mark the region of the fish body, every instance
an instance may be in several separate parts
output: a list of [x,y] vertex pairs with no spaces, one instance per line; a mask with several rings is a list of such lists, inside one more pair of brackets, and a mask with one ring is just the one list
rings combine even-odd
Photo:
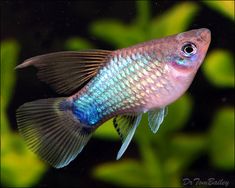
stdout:
[[65,97],[52,99],[43,99],[27,103],[21,106],[17,112],[17,120],[20,132],[23,136],[30,148],[55,167],[60,168],[65,166],[72,161],[83,148],[95,130],[107,120],[113,118],[114,126],[120,136],[123,143],[121,148],[118,153],[117,160],[121,157],[129,144],[140,121],[143,113],[148,112],[149,125],[152,131],[156,133],[166,114],[166,107],[180,97],[187,89],[190,85],[205,56],[210,43],[210,31],[204,28],[186,32],[171,36],[143,43],[130,47],[114,51],[98,50],[94,50],[79,52],[60,52],[33,57],[17,67],[18,69],[32,65],[38,68],[38,78],[51,85],[58,93],[65,94],[76,93],[69,97]]

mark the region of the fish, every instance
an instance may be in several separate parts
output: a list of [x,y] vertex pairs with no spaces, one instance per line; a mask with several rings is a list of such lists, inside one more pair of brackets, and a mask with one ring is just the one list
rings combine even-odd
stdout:
[[113,118],[113,124],[122,142],[121,148],[118,152],[116,159],[119,160],[126,150],[131,141],[144,113],[148,113],[148,122],[150,129],[153,133],[157,132],[164,119],[167,114],[167,106],[174,102],[184,94],[191,84],[196,74],[206,55],[211,39],[211,33],[209,29],[205,28],[200,28],[169,36],[145,42],[121,49],[111,51],[98,49],[77,51],[65,51],[50,53],[43,55],[36,56],[26,60],[21,64],[16,67],[16,69],[21,69],[26,67],[33,66],[37,69],[37,75],[40,80],[50,85],[62,97],[41,99],[26,103],[19,107],[16,112],[16,118],[19,131],[25,141],[28,148],[37,154],[45,161],[56,168],[61,168],[66,166],[77,157],[89,140],[96,129],[108,120]]

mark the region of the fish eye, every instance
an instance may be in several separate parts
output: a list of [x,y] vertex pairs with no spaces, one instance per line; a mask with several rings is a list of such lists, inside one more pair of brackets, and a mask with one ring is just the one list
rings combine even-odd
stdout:
[[184,56],[189,57],[190,57],[195,54],[196,54],[197,50],[197,48],[195,44],[189,42],[185,44],[184,44],[181,49],[181,51],[182,51]]

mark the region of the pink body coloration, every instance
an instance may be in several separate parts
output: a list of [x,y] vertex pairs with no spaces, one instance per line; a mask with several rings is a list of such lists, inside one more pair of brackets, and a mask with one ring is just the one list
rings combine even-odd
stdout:
[[149,126],[153,133],[156,133],[166,114],[166,107],[184,94],[192,82],[197,71],[203,61],[210,43],[211,35],[208,29],[202,28],[135,45],[130,47],[114,51],[98,50],[91,50],[79,52],[62,52],[54,53],[33,57],[16,68],[22,68],[32,65],[38,68],[38,77],[43,81],[51,85],[57,92],[69,96],[59,98],[38,100],[24,104],[17,111],[17,121],[20,132],[31,149],[56,168],[60,168],[69,164],[82,150],[90,138],[93,132],[107,120],[113,118],[114,126],[121,138],[123,144],[117,155],[118,160],[125,151],[129,144],[141,119],[143,113],[148,112],[148,116]]

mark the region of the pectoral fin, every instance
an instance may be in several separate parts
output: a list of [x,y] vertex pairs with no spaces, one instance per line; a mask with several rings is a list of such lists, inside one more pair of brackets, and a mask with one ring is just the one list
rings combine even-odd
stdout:
[[163,108],[153,111],[149,111],[148,114],[148,118],[149,126],[153,133],[156,133],[158,130],[160,126],[164,119],[164,118],[167,114],[167,108]]
[[122,145],[117,155],[117,160],[120,159],[123,154],[127,148],[135,132],[137,127],[139,124],[142,117],[142,114],[138,115],[127,115],[119,116],[115,117],[113,121],[115,129],[116,129],[118,133],[121,138],[122,142]]

